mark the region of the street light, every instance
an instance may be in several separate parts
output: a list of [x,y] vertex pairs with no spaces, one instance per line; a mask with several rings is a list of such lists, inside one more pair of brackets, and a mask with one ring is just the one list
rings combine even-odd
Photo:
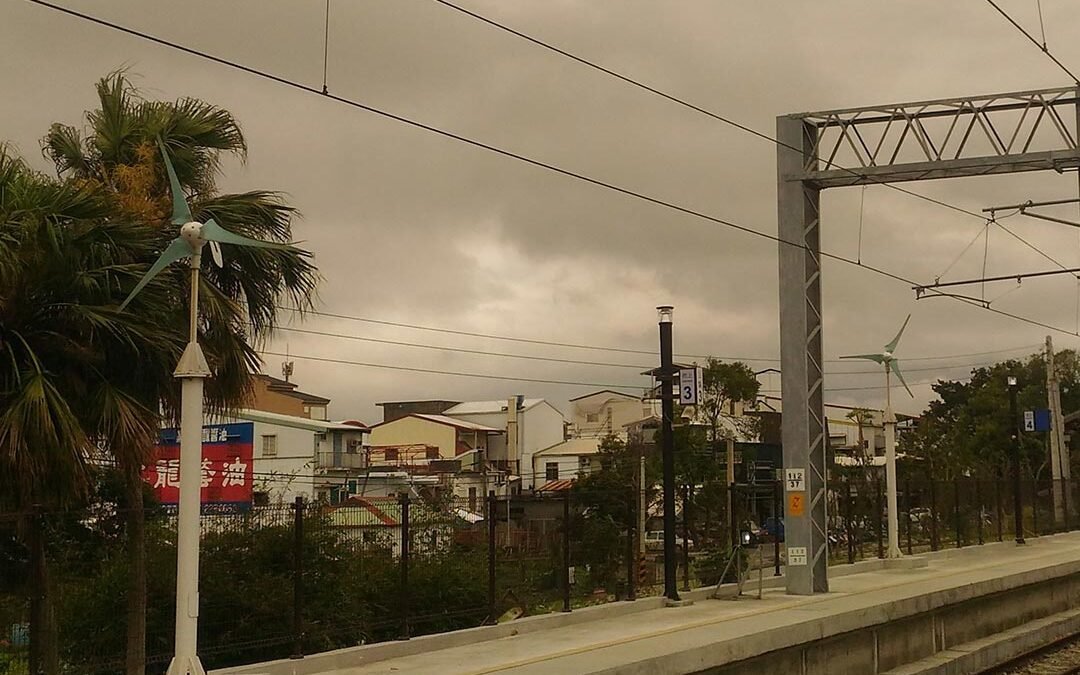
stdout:
[[673,394],[674,374],[672,334],[673,305],[657,306],[659,325],[660,353],[660,367],[658,378],[660,382],[662,409],[662,423],[661,427],[662,441],[664,529],[664,576],[665,596],[672,601],[679,601],[676,575],[674,448],[673,428],[674,406]]
[[1016,376],[1008,376],[1007,380],[1010,402],[1010,418],[1011,440],[1013,448],[1013,460],[1014,522],[1015,540],[1018,545],[1026,544],[1023,534],[1023,521],[1021,485],[1020,450],[1020,431],[1017,398],[1018,380]]

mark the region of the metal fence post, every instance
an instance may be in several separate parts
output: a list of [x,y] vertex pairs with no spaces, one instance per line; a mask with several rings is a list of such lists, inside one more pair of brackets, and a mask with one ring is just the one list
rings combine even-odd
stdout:
[[567,488],[563,494],[563,520],[562,555],[563,561],[562,570],[563,612],[571,612],[570,575],[570,492]]
[[1033,531],[1035,537],[1039,536],[1038,517],[1038,484],[1037,479],[1032,478],[1032,499],[1031,499],[1033,515]]
[[1004,510],[1001,492],[1001,478],[999,477],[994,481],[996,514],[996,524],[997,542],[1003,542],[1003,530]]
[[883,492],[880,477],[875,477],[876,503],[875,514],[876,524],[877,550],[879,559],[884,559],[885,553],[883,535]]
[[782,480],[775,480],[773,484],[773,499],[774,547],[774,576],[781,576],[780,565],[780,544],[781,510],[781,493],[783,486]]
[[487,542],[488,586],[487,590],[488,600],[488,610],[489,622],[493,624],[497,623],[496,611],[496,544],[497,528],[496,511],[497,507],[495,491],[490,490],[487,497],[487,519],[488,523]]
[[637,491],[632,486],[629,496],[626,529],[627,548],[626,553],[626,573],[627,593],[626,600],[631,601],[636,600],[636,578],[637,574],[636,567],[637,550],[635,544],[635,535],[637,528],[636,510],[637,498]]
[[977,515],[976,513],[978,544],[984,545],[984,525],[983,520],[984,508],[983,497],[981,487],[981,481],[976,477],[974,482],[976,495],[975,498],[978,505]]
[[912,535],[911,531],[912,527],[911,502],[911,485],[910,480],[905,480],[904,485],[904,493],[905,535],[907,552],[908,556],[913,554],[912,541]]
[[955,545],[958,548],[962,547],[962,525],[960,511],[960,483],[959,478],[954,478],[953,483],[953,490],[954,494],[953,507],[954,524],[956,539]]
[[937,499],[936,482],[932,478],[929,482],[931,507],[930,519],[931,535],[931,550],[936,552],[939,548],[938,525],[938,516]]
[[690,561],[689,556],[690,502],[691,492],[689,484],[684,484],[683,489],[683,511],[682,515],[683,533],[682,559],[683,565],[683,591],[690,591]]
[[293,551],[293,609],[292,626],[294,641],[293,653],[290,658],[297,659],[303,658],[303,580],[304,502],[303,496],[296,496],[292,506],[294,510],[294,519],[293,528],[294,532]]
[[400,583],[399,592],[401,607],[401,634],[400,639],[406,640],[410,638],[409,616],[410,612],[409,604],[409,566],[411,542],[409,509],[410,505],[410,499],[407,492],[399,497],[399,502],[401,513],[400,568]]
[[39,507],[33,506],[27,517],[27,535],[30,564],[30,606],[28,670],[29,675],[42,675],[44,662],[43,650],[44,646],[45,616],[45,591],[39,570],[46,563],[42,559],[43,551],[41,513]]
[[845,518],[845,527],[847,543],[848,563],[853,564],[855,560],[853,521],[853,504],[851,490],[850,479],[846,479],[842,483],[844,491],[844,498],[842,503],[844,504],[846,513]]

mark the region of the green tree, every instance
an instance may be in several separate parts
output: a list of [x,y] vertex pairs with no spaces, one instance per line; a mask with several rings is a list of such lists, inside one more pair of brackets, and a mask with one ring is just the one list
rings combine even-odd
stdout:
[[[140,238],[153,246],[135,259],[142,264],[117,269],[117,278],[108,288],[117,304],[176,233],[169,220],[171,197],[157,141],[164,143],[197,221],[213,219],[228,230],[254,238],[282,242],[290,240],[293,210],[279,193],[264,190],[222,195],[216,188],[223,152],[244,158],[248,147],[237,122],[227,110],[192,98],[164,101],[144,100],[122,73],[113,73],[97,83],[99,107],[86,113],[86,130],[55,123],[43,141],[44,152],[55,162],[59,175],[67,181],[106,196],[110,217],[140,229]],[[202,270],[199,337],[213,373],[205,388],[210,410],[223,411],[240,407],[251,393],[252,375],[261,363],[255,348],[271,336],[283,303],[304,309],[310,306],[318,274],[304,251],[226,247],[221,268],[209,264]],[[146,559],[140,470],[152,454],[160,408],[171,419],[178,407],[178,387],[169,370],[118,367],[108,370],[108,385],[96,394],[112,407],[95,422],[94,434],[108,446],[126,480],[131,585],[128,592],[128,674],[141,675],[145,669]],[[149,318],[174,341],[185,342],[189,274],[180,266],[173,266],[136,298],[127,313]],[[166,356],[174,363],[174,352],[141,343],[137,360]]]
[[[74,507],[87,497],[97,442],[105,434],[120,440],[148,434],[145,412],[135,402],[134,393],[110,379],[114,370],[138,361],[144,374],[160,369],[170,353],[179,353],[177,345],[164,336],[152,318],[117,315],[113,298],[125,266],[152,253],[155,240],[142,227],[112,220],[108,195],[94,185],[78,181],[51,179],[33,171],[4,148],[0,148],[0,352],[0,506],[22,510],[37,507],[52,509]],[[35,656],[50,673],[59,666],[45,543],[36,528],[21,537],[31,550],[33,582],[45,595],[32,604],[30,621]],[[160,301],[164,299],[153,290],[150,294]]]
[[[940,400],[932,401],[922,415],[916,429],[901,436],[901,450],[915,461],[908,462],[913,470],[924,470],[929,478],[948,479],[967,473],[979,473],[989,476],[1002,476],[1012,458],[1011,435],[1013,422],[1010,417],[1007,376],[1018,377],[1018,406],[1020,411],[1047,407],[1045,360],[1040,352],[1021,360],[1010,360],[972,370],[970,381],[940,381],[932,386]],[[1062,389],[1062,404],[1065,411],[1080,409],[1080,370],[1075,352],[1066,349],[1055,356]],[[1046,461],[1046,450],[1041,434],[1022,434],[1022,462],[1034,476]]]
[[738,430],[752,433],[756,428],[754,419],[740,416],[736,418],[734,409],[736,402],[755,401],[761,385],[752,369],[743,362],[726,362],[710,357],[703,369],[703,390],[698,408],[709,429],[709,441],[715,443],[725,437],[724,431],[720,426],[720,419],[726,415],[737,425],[743,425],[748,428]]

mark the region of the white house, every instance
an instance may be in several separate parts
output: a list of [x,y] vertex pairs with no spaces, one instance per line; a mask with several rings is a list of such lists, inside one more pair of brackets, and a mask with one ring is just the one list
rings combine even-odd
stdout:
[[532,471],[534,454],[540,450],[550,447],[565,440],[565,419],[561,412],[544,399],[530,399],[519,396],[505,401],[480,401],[459,403],[442,413],[447,416],[502,430],[507,433],[489,438],[488,456],[491,463],[495,466],[520,476],[522,489],[532,489],[543,482],[543,474],[536,476]]
[[353,423],[349,424],[256,410],[244,409],[234,415],[234,421],[249,421],[254,423],[253,462],[255,501],[287,502],[299,496],[330,501],[345,487],[349,478],[361,475],[364,464],[363,447],[366,443],[367,428]]
[[532,457],[533,472],[537,477],[537,487],[551,481],[573,479],[586,475],[599,468],[598,458],[600,438],[595,436],[567,440],[536,452]]
[[611,390],[602,390],[571,399],[570,434],[576,437],[601,437],[611,434],[626,438],[626,426],[634,422],[646,418],[660,415],[660,401],[642,399],[641,397]]

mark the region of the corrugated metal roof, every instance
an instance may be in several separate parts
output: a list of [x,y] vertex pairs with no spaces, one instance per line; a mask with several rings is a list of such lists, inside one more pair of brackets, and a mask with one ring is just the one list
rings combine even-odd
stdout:
[[[475,401],[460,403],[445,411],[445,415],[477,414],[506,413],[508,400]],[[543,403],[545,399],[541,398],[527,398],[523,400],[521,409],[528,409],[538,404]]]

